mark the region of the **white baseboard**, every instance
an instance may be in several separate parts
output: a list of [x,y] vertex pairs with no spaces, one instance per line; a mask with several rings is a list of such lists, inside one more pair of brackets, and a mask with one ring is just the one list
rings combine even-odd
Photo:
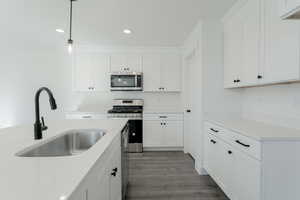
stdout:
[[147,151],[145,152],[150,151],[183,151],[183,147],[143,147],[143,151]]

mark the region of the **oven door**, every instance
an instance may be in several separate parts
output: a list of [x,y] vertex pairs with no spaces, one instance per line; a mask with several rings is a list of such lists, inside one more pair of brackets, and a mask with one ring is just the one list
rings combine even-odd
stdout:
[[142,91],[142,77],[141,75],[123,74],[114,74],[112,75],[111,76],[111,91]]

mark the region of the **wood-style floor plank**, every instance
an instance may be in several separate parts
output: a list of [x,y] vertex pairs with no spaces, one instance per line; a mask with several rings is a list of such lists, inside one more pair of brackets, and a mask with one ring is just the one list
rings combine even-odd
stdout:
[[222,191],[209,176],[199,176],[194,168],[194,162],[189,155],[187,155],[182,152],[143,152],[145,153],[130,154],[129,159],[129,184],[127,200],[229,200]]

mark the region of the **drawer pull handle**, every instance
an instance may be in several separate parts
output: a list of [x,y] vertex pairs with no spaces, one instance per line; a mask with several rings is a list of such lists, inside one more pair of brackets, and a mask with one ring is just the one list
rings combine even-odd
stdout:
[[214,140],[210,140],[211,143],[216,144],[216,141]]
[[81,118],[88,119],[92,118],[92,116],[84,116]]
[[245,147],[249,148],[251,146],[243,143],[238,140],[236,140],[236,144],[237,143]]
[[212,128],[210,128],[210,130],[216,133],[220,132],[219,131]]
[[229,154],[231,155],[233,152],[229,150],[228,153]]
[[159,116],[159,118],[167,118],[167,116]]
[[118,168],[114,168],[111,173],[111,177],[112,176],[116,177],[118,170]]

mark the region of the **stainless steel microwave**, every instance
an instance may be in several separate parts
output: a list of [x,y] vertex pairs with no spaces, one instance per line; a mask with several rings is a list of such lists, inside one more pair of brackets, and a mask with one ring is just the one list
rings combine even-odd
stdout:
[[142,73],[137,73],[133,72],[131,73],[127,73],[121,72],[123,73],[115,73],[111,74],[110,83],[111,92],[112,91],[142,91],[143,89],[143,82]]

